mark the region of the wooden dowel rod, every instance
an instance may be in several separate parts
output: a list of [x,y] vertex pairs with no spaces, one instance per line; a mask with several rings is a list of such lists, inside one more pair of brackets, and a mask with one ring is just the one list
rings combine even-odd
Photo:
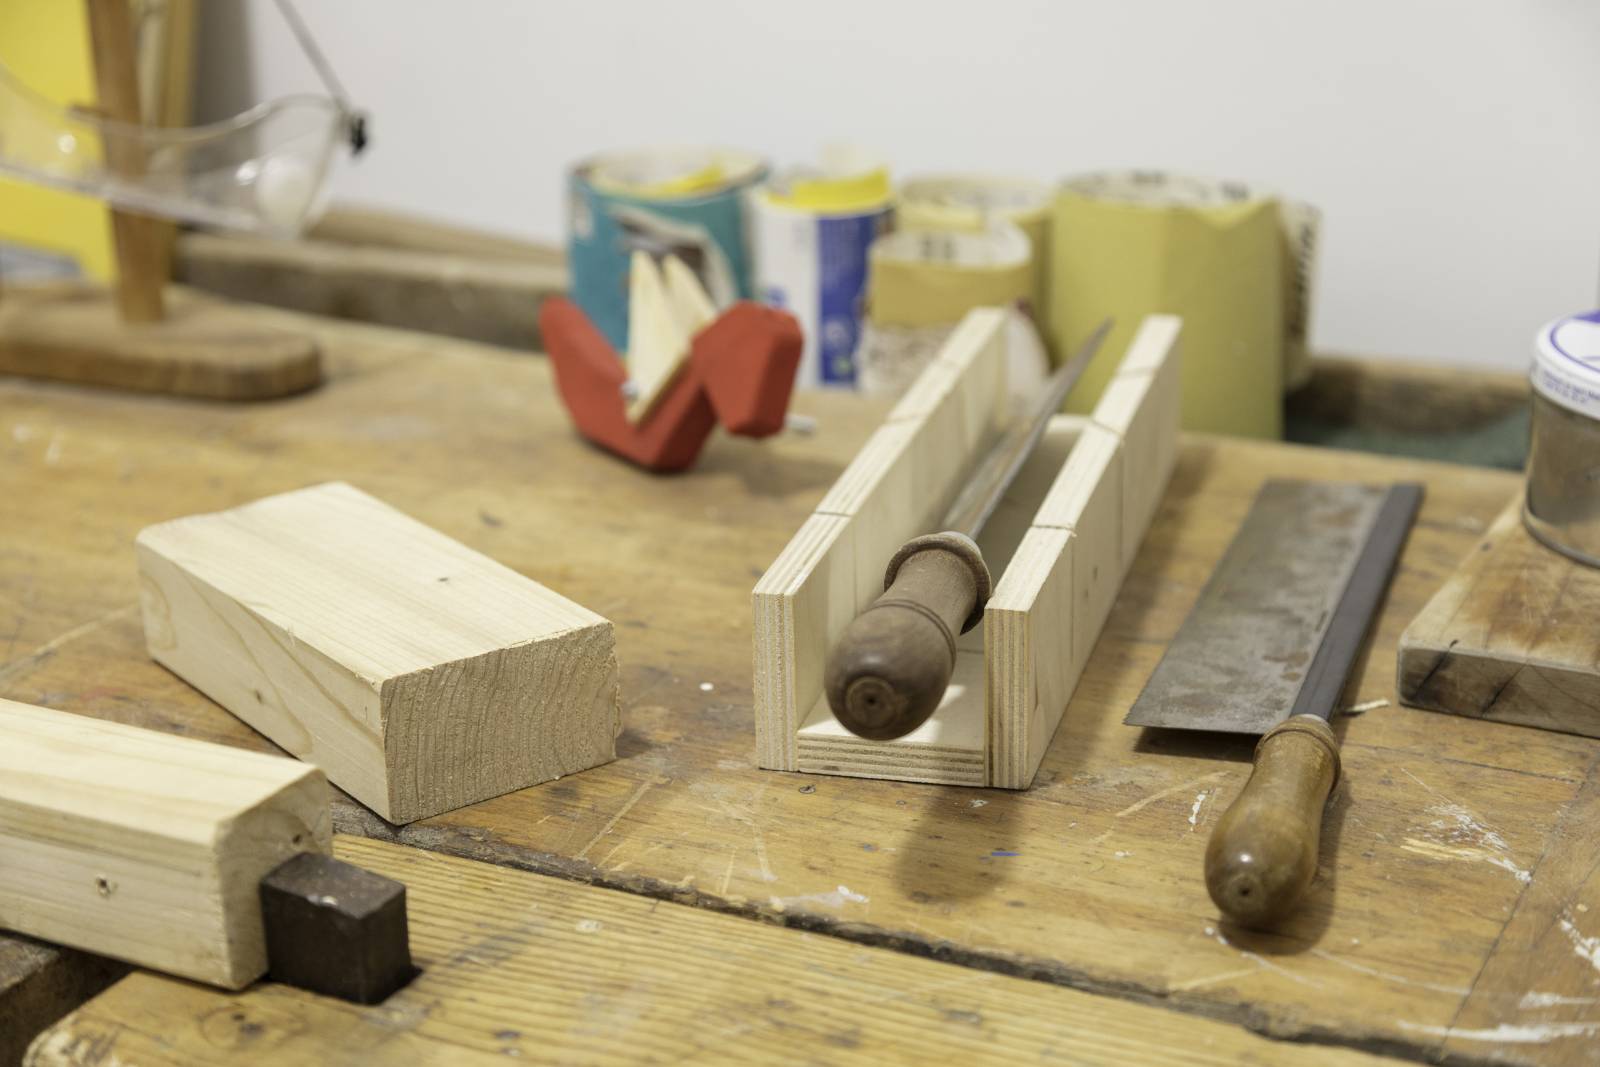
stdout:
[[[112,209],[113,232],[118,268],[117,293],[120,315],[128,322],[154,322],[164,318],[163,292],[168,263],[159,220]],[[118,122],[141,123],[134,40],[128,0],[87,0],[99,109],[103,115]],[[120,174],[137,175],[143,166],[135,147],[109,139],[104,146],[108,166]]]

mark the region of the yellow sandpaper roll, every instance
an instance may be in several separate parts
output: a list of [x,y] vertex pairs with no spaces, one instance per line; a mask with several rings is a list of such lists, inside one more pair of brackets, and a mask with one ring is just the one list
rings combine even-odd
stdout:
[[956,323],[974,307],[1009,306],[1031,298],[1035,265],[1030,242],[1018,227],[1002,221],[986,230],[967,232],[926,229],[903,229],[875,240],[870,250],[869,319],[874,325],[917,327]]
[[[897,204],[897,226],[901,229],[964,232],[983,232],[999,219],[1016,225],[1031,245],[1027,284],[1022,294],[1028,299],[1034,317],[1042,324],[1047,318],[1046,304],[1050,290],[1048,279],[1052,218],[1052,192],[1048,184],[1020,178],[977,175],[944,175],[909,179],[901,188]],[[957,318],[972,306],[982,306],[980,301],[963,308],[953,317]]]
[[1280,438],[1286,371],[1302,373],[1316,212],[1303,204],[1287,204],[1237,183],[1221,183],[1148,172],[1091,175],[1066,181],[1055,196],[1049,330],[1057,351],[1068,351],[1106,317],[1115,319],[1115,329],[1069,400],[1068,411],[1087,412],[1092,408],[1145,314],[1168,313],[1182,316],[1182,424],[1184,429],[1265,438]]

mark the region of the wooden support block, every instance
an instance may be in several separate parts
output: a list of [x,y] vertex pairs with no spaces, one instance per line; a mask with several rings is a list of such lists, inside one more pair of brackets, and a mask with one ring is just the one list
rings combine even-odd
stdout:
[[291,753],[320,765],[333,782],[391,822],[412,821],[610,761],[618,728],[618,673],[611,622],[347,485],[331,483],[263,499],[222,513],[189,517],[147,528],[137,538],[145,631],[150,655]]
[[545,299],[567,292],[570,277],[562,260],[471,253],[464,249],[442,250],[337,243],[334,239],[279,240],[239,235],[192,232],[179,235],[175,244],[175,275],[184,284],[223,297],[329,317],[452,336],[529,351],[543,348],[539,314]]
[[0,926],[227,988],[242,988],[268,967],[257,887],[262,876],[299,851],[329,851],[331,824],[327,783],[322,771],[302,763],[0,699]]
[[1537,542],[1523,526],[1520,492],[1458,569],[1404,631],[1399,642],[1397,690],[1403,703],[1428,709],[1600,738],[1600,626],[1596,626],[1596,605],[1600,603],[1600,570],[1577,563]]
[[289,859],[262,878],[259,889],[271,980],[361,1004],[378,1004],[416,975],[410,956],[405,885],[324,854],[307,852]]

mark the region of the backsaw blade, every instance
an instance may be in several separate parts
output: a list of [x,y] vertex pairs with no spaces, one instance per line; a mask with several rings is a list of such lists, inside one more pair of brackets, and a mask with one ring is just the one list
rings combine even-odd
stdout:
[[1262,734],[1292,714],[1329,715],[1338,698],[1420,501],[1420,486],[1383,486],[1272,480],[1263,487],[1236,536],[1124,722],[1133,725]]
[[975,540],[1042,436],[1051,418],[1058,413],[1067,396],[1091,362],[1112,325],[1112,319],[1105,319],[1068,361],[1047,380],[1031,408],[1013,418],[1011,425],[972,468],[972,473],[954,502],[947,510],[941,529],[959,532]]

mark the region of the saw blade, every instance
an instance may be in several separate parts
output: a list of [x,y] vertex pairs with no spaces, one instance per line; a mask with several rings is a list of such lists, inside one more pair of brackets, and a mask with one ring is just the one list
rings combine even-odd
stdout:
[[1420,502],[1421,488],[1414,485],[1379,486],[1271,480],[1259,492],[1242,526],[1124,722],[1132,725],[1261,734],[1292,714],[1331,714]]
[[1067,362],[1047,379],[1037,399],[1029,408],[1012,419],[1007,429],[972,468],[972,474],[946,513],[941,528],[962,533],[975,540],[1042,436],[1052,416],[1058,413],[1066,398],[1098,351],[1112,324],[1112,319],[1105,319]]

